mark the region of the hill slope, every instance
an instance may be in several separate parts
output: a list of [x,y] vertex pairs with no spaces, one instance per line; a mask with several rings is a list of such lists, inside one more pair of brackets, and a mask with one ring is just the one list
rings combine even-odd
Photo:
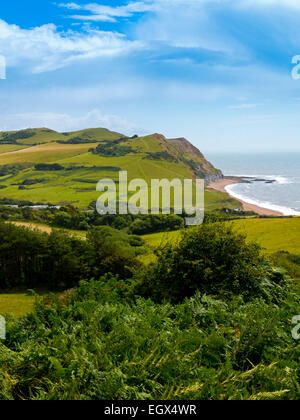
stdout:
[[[1,133],[0,138],[0,199],[7,198],[18,200],[25,200],[35,203],[45,203],[62,204],[71,203],[85,209],[92,201],[97,199],[98,195],[95,189],[96,183],[103,178],[118,180],[118,171],[127,169],[129,178],[143,178],[149,183],[153,177],[161,179],[186,178],[196,177],[205,179],[206,184],[223,176],[220,170],[215,169],[205,158],[200,151],[185,139],[166,139],[162,134],[155,134],[143,137],[136,136],[129,138],[121,134],[101,128],[97,129],[90,129],[69,133],[60,133],[44,128]],[[206,191],[206,204],[209,209],[223,207],[237,207],[237,202],[226,195],[218,192]]]
[[8,144],[30,146],[59,141],[67,143],[74,139],[84,141],[89,141],[114,140],[121,137],[121,133],[112,132],[103,128],[89,129],[66,133],[59,133],[53,130],[46,128],[23,129],[25,130],[4,132],[0,132],[0,145]]

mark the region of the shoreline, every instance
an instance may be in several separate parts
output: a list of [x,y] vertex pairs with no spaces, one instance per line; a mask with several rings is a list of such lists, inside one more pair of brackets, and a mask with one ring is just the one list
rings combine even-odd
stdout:
[[245,211],[252,211],[260,215],[273,216],[284,216],[284,214],[280,212],[255,205],[242,200],[235,197],[226,191],[227,186],[246,182],[242,178],[233,176],[231,177],[227,176],[220,180],[210,183],[208,187],[217,191],[226,193],[232,198],[242,203],[243,209]]

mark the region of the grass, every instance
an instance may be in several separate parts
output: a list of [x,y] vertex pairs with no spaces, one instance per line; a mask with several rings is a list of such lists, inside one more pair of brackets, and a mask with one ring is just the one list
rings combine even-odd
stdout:
[[206,211],[211,211],[223,208],[233,209],[241,207],[241,203],[238,201],[229,197],[227,193],[220,192],[209,188],[205,190],[205,207]]
[[[27,227],[28,228],[32,230],[38,230],[49,234],[52,232],[53,228],[47,225],[38,223],[28,222],[10,222],[17,226]],[[69,230],[58,228],[54,228],[62,231],[66,231],[70,234],[78,238],[79,239],[86,239],[86,231]]]
[[[0,165],[11,165],[23,163],[27,163],[29,168],[23,170],[16,175],[1,180],[1,184],[7,188],[0,190],[0,197],[43,203],[50,203],[58,205],[71,204],[85,210],[91,202],[97,200],[99,194],[96,190],[96,180],[107,178],[118,180],[118,171],[114,171],[94,169],[94,167],[116,167],[128,172],[129,181],[136,178],[143,179],[150,185],[152,178],[163,179],[186,178],[190,179],[192,175],[191,168],[181,161],[155,160],[146,159],[147,153],[164,152],[166,145],[162,145],[161,141],[154,136],[149,136],[131,139],[126,142],[135,152],[121,157],[104,157],[92,154],[88,150],[95,147],[99,141],[117,139],[122,135],[103,129],[91,129],[70,133],[66,135],[49,130],[41,129],[35,129],[36,135],[27,139],[17,140],[27,145],[1,145],[1,133],[0,137]],[[240,207],[240,203],[223,193],[207,189],[205,197],[207,211],[225,207],[231,208]],[[34,171],[33,166],[38,163],[58,163],[66,167],[71,166],[79,166],[84,168],[68,171],[51,172],[47,171]],[[88,144],[61,144],[54,141],[67,141],[75,137],[81,137],[96,142]],[[19,190],[19,186],[24,181],[33,178],[40,178],[45,181]],[[174,146],[168,145],[170,153],[177,154]],[[95,180],[95,184],[86,185],[85,180]],[[187,158],[192,158],[188,154]],[[210,169],[213,174],[213,168]]]
[[[237,220],[232,222],[239,231],[244,232],[247,236],[249,241],[257,241],[263,248],[263,252],[268,255],[273,254],[279,251],[287,251],[293,254],[300,254],[300,218],[277,218],[273,219],[249,219]],[[16,292],[12,293],[0,294],[0,314],[12,314],[19,317],[29,312],[32,308],[34,302],[34,298],[23,292]],[[173,232],[165,232],[147,235],[143,236],[146,244],[152,248],[150,253],[138,257],[143,263],[148,264],[155,259],[153,252],[154,249],[168,241],[175,242],[180,236],[180,230]],[[16,225],[28,227],[32,229],[38,229],[44,232],[50,233],[52,228],[46,225],[28,222],[14,222]],[[86,232],[80,231],[68,231],[72,234],[82,239],[86,237]]]
[[41,145],[24,148],[20,150],[4,153],[0,155],[0,165],[13,164],[28,162],[33,164],[40,163],[46,163],[59,162],[60,160],[76,156],[86,152],[92,147],[97,145],[97,143],[89,144],[79,144],[75,145],[52,143],[41,144]]
[[[254,241],[260,244],[265,254],[272,254],[281,251],[286,251],[295,254],[300,254],[300,218],[293,218],[258,219],[246,219],[236,220],[232,222],[236,229],[246,234],[249,241]],[[159,233],[143,236],[147,244],[155,248],[167,241],[175,241],[179,236],[181,232],[177,231],[176,232],[164,233]]]
[[286,251],[295,254],[300,254],[300,218],[293,218],[257,219],[249,219],[237,220],[233,222],[236,227],[247,235],[249,241],[256,241],[263,247],[266,254],[272,254],[279,251]]
[[26,148],[28,146],[16,145],[1,145],[0,143],[0,155],[4,153],[14,152],[15,151],[21,150]]
[[17,317],[23,317],[28,313],[32,311],[35,302],[35,298],[29,294],[23,291],[17,291],[15,292],[14,291],[7,293],[0,293],[0,313],[2,316],[9,315],[13,315]]
[[[56,132],[56,131],[43,128],[30,129],[30,131],[34,133],[34,135],[28,138],[24,139],[17,139],[17,143],[22,144],[29,145],[42,144],[54,142],[59,141],[67,141],[73,138],[79,137],[91,140],[101,141],[102,140],[114,140],[120,138],[122,135],[119,133],[113,132],[103,128],[90,129],[77,131],[64,134]],[[0,134],[0,143],[5,133],[5,131]],[[15,131],[13,132],[7,132],[7,134],[16,133]]]
[[152,247],[157,247],[163,244],[164,243],[171,241],[176,241],[180,236],[180,231],[174,231],[172,232],[164,232],[145,235],[143,237],[144,241],[145,239],[146,244]]

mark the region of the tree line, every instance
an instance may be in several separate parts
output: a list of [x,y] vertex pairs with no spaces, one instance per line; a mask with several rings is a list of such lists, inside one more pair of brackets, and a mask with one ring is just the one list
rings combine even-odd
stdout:
[[82,240],[63,232],[54,230],[50,235],[39,231],[34,231],[8,223],[0,222],[0,289],[6,289],[14,287],[24,287],[28,288],[41,287],[54,290],[71,288],[83,279],[98,278],[109,272],[120,276],[125,279],[131,277],[134,270],[139,264],[136,258],[137,248],[143,245],[143,241],[131,236],[120,233],[108,227],[95,228],[87,234],[87,240]]

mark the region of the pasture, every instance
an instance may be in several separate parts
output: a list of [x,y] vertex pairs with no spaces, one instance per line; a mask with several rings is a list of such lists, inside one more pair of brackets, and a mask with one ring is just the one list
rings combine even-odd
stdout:
[[[263,249],[263,253],[269,255],[281,251],[286,251],[295,254],[300,254],[300,218],[294,217],[296,218],[252,219],[245,219],[235,220],[231,222],[235,228],[240,232],[246,234],[248,241],[256,241]],[[180,235],[180,231],[167,233],[166,232],[147,235],[143,236],[147,244],[155,248],[168,241],[175,241]]]
[[17,317],[23,317],[28,313],[32,311],[34,304],[35,300],[34,296],[33,296],[28,293],[24,291],[11,291],[13,292],[0,293],[0,315],[4,316],[7,315],[13,315]]

